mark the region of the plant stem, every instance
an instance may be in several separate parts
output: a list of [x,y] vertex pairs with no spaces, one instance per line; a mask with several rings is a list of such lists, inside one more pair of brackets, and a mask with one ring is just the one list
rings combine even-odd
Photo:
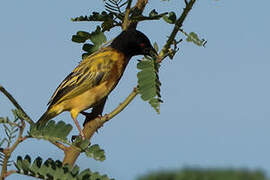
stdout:
[[[148,2],[148,0],[137,0],[136,5],[132,8],[134,11],[133,15],[136,16],[137,16],[141,15],[144,10],[145,7]],[[128,28],[132,28],[136,29],[138,22],[139,21],[134,21],[136,22],[132,22],[130,23]]]
[[132,0],[128,0],[128,3],[126,8],[125,15],[122,26],[122,29],[125,30],[128,28],[130,22],[129,21],[130,8],[131,6]]
[[[84,127],[83,131],[87,139],[90,140],[93,135],[99,128],[103,126],[103,124],[111,119],[118,114],[135,98],[138,93],[138,92],[137,88],[134,88],[134,89],[124,101],[116,108],[110,113],[107,115],[102,116],[104,117],[99,118],[99,117],[93,120],[87,122]],[[71,146],[67,148],[65,152],[65,156],[63,162],[63,164],[68,164],[73,165],[80,154],[81,153],[79,149],[77,147]]]
[[181,15],[177,20],[175,24],[174,28],[168,39],[166,43],[162,49],[159,55],[161,58],[162,60],[163,58],[168,52],[168,51],[176,36],[182,26],[185,19],[188,14],[189,13],[193,6],[196,1],[197,0],[190,0],[189,2],[186,0],[185,1],[186,7],[184,9]]
[[30,124],[34,123],[33,122],[31,119],[23,109],[13,97],[0,83],[0,91],[11,101],[13,105],[23,113],[26,118],[24,119]]
[[55,142],[51,141],[50,142],[60,149],[65,152],[67,148],[68,147],[63,144],[59,142]]
[[9,121],[7,118],[0,118],[0,124],[8,124],[12,126],[20,127],[20,125],[14,122]]
[[18,136],[16,140],[13,145],[9,148],[4,149],[3,152],[5,156],[4,158],[2,167],[0,180],[4,180],[6,176],[7,171],[7,167],[8,161],[11,155],[16,148],[19,144],[20,143],[26,138],[23,138],[22,136],[24,131],[25,125],[25,123],[22,119],[21,122],[21,127],[20,125],[19,130],[20,128]]

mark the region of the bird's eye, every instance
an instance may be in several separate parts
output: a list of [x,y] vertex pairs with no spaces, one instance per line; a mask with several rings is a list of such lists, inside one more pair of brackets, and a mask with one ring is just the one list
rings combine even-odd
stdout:
[[145,44],[144,43],[140,43],[140,47],[143,48],[145,47]]

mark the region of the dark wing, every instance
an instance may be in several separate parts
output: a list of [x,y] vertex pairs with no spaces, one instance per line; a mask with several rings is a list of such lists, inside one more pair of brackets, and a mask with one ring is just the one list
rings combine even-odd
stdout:
[[113,62],[110,58],[110,49],[108,50],[104,49],[101,51],[99,51],[91,55],[83,60],[62,82],[58,87],[54,93],[49,101],[48,105],[51,106],[54,104],[59,103],[67,99],[73,98],[74,97],[85,92],[86,91],[98,85],[103,82],[107,78],[111,68],[113,67]]

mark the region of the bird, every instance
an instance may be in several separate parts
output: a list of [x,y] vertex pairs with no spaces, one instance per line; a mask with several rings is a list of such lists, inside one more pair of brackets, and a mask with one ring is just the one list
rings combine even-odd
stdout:
[[82,60],[72,72],[62,81],[53,94],[49,101],[47,110],[36,123],[38,126],[47,124],[46,123],[50,120],[65,111],[69,111],[82,139],[86,139],[77,119],[79,113],[84,113],[85,110],[92,108],[92,114],[101,114],[103,110],[106,100],[111,91],[115,88],[121,78],[128,63],[131,57],[138,55],[146,55],[154,57],[157,57],[157,53],[147,36],[143,33],[135,29],[128,29],[123,31],[112,41],[110,45],[101,48]]

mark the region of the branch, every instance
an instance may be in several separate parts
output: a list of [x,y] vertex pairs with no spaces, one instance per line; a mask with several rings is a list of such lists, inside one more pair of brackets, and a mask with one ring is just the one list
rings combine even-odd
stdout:
[[128,4],[126,8],[124,20],[122,25],[122,29],[125,30],[127,29],[130,22],[129,21],[130,8],[131,6],[132,0],[128,0]]
[[176,36],[182,26],[185,19],[188,14],[192,8],[196,0],[190,0],[189,2],[186,0],[185,1],[186,8],[185,6],[184,10],[179,18],[176,22],[173,30],[166,43],[159,54],[159,57],[161,57],[161,59],[165,59],[164,58],[168,52],[168,51]]
[[104,123],[108,121],[114,117],[118,114],[123,110],[124,110],[127,105],[135,98],[138,93],[138,89],[136,88],[134,88],[132,92],[129,95],[123,102],[124,103],[120,103],[120,105],[111,112],[111,113],[100,118],[99,118],[94,119],[100,124],[100,127],[102,127]]
[[[136,5],[132,8],[134,12],[133,15],[133,16],[137,16],[141,15],[144,10],[145,7],[148,2],[148,0],[137,0],[137,1]],[[128,26],[128,28],[132,28],[136,29],[138,22],[134,21],[136,22],[131,22]]]
[[23,113],[25,117],[25,120],[30,124],[34,123],[33,122],[29,116],[27,115],[23,109],[17,102],[9,92],[0,84],[0,91],[11,101],[13,105]]
[[[124,110],[127,105],[135,98],[138,93],[138,92],[137,88],[134,88],[133,90],[127,98],[116,108],[110,113],[100,118],[101,117],[96,118],[93,120],[86,120],[87,123],[85,125],[83,131],[85,135],[86,138],[90,141],[90,140],[93,135],[99,128],[103,126],[103,124],[111,119],[118,114],[123,110]],[[63,162],[63,164],[69,164],[73,165],[81,152],[77,147],[71,146],[64,151],[65,152],[65,156]]]
[[63,144],[59,142],[55,142],[51,141],[50,142],[60,149],[65,152],[67,150],[67,146],[66,146]]
[[21,124],[18,137],[17,138],[17,139],[13,145],[9,148],[4,149],[3,152],[5,156],[3,162],[1,173],[1,180],[4,180],[6,176],[7,171],[7,167],[8,161],[11,155],[16,148],[19,144],[20,143],[25,139],[27,138],[22,137],[24,130],[25,126],[25,122],[22,120],[21,119]]
[[1,118],[0,116],[0,124],[8,124],[12,126],[20,127],[20,125],[14,122],[8,120],[10,119],[6,118]]

